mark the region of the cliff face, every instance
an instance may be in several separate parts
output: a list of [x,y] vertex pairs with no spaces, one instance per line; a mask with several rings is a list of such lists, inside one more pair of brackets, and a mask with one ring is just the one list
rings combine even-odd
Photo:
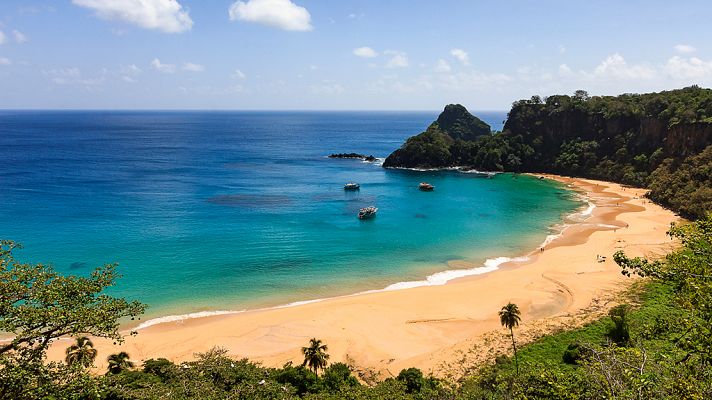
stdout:
[[[552,168],[554,163],[551,158],[559,154],[562,144],[576,140],[587,141],[596,141],[601,157],[611,156],[623,148],[629,154],[644,154],[649,155],[661,148],[663,157],[683,157],[696,154],[712,143],[712,123],[702,122],[679,124],[669,127],[669,121],[658,117],[613,116],[607,118],[600,113],[590,114],[577,110],[547,114],[544,110],[534,113],[530,110],[524,111],[514,108],[505,124],[504,135],[510,137],[521,135],[528,144],[533,146],[537,151],[539,162],[529,163],[529,167],[547,170]],[[520,114],[528,114],[530,117],[520,117]]]

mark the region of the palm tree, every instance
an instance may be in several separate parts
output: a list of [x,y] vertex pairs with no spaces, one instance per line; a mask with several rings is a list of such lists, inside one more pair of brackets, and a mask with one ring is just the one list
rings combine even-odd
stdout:
[[113,374],[117,374],[134,367],[134,363],[129,360],[129,354],[123,351],[122,352],[115,354],[110,355],[107,359],[108,365],[108,372]]
[[520,321],[521,321],[520,312],[517,305],[510,302],[502,308],[499,313],[501,325],[509,329],[511,336],[515,361],[515,365],[517,374],[519,373],[518,368],[517,351],[516,344],[513,332],[513,328],[518,326]]
[[95,359],[98,351],[94,349],[92,341],[86,336],[77,338],[75,343],[67,348],[66,351],[65,362],[70,366],[78,365],[84,367],[91,365]]
[[319,369],[324,369],[327,365],[327,361],[330,357],[326,352],[328,349],[327,345],[323,344],[322,341],[312,337],[308,346],[301,349],[304,356],[304,361],[302,366],[307,366],[317,374]]

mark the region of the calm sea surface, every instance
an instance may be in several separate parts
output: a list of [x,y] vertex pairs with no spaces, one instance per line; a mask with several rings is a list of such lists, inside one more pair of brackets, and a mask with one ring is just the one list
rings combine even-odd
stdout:
[[[353,160],[335,160],[324,157],[333,152],[356,152],[384,157],[410,136],[422,131],[437,116],[437,112],[23,112],[1,111],[0,116],[0,237],[21,242],[26,247],[17,254],[24,261],[51,263],[61,273],[84,274],[102,263],[118,262],[123,277],[111,293],[137,299],[150,304],[149,316],[210,310],[253,308],[382,288],[398,282],[421,280],[436,272],[449,269],[448,260],[469,260],[481,264],[488,258],[522,255],[535,247],[565,215],[582,204],[557,184],[506,174],[487,179],[456,172],[422,172],[386,170],[377,165]],[[381,209],[374,220],[358,221],[357,209],[373,204]],[[506,113],[478,113],[496,129],[500,129]],[[360,192],[344,192],[342,185],[350,180],[362,183]],[[425,180],[437,186],[433,193],[420,192],[416,185]]]

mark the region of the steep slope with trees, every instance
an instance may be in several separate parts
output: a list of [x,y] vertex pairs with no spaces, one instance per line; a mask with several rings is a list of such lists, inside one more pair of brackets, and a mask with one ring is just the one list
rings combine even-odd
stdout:
[[[457,116],[463,122],[451,124],[460,128],[457,134],[442,130],[439,122],[433,123],[426,132],[411,138],[385,160],[384,167],[429,168],[460,166],[492,171],[529,172],[545,172],[601,179],[651,188],[650,198],[691,218],[698,218],[709,212],[712,196],[710,189],[712,149],[702,153],[712,142],[712,90],[694,86],[683,89],[645,94],[625,94],[618,96],[590,96],[584,91],[577,91],[573,96],[557,95],[542,99],[538,96],[515,102],[510,111],[502,133],[484,134],[473,128],[469,134],[461,132],[469,127],[470,114],[462,110]],[[447,106],[438,122],[450,108],[462,106]]]

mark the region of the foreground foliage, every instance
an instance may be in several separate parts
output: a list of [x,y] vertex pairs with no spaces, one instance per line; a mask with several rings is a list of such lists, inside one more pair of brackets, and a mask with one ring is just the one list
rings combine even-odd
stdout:
[[88,277],[61,276],[48,266],[40,264],[35,265],[18,262],[12,253],[20,246],[12,241],[0,241],[0,331],[14,335],[12,340],[0,343],[0,399],[64,398],[70,396],[91,398],[99,396],[97,382],[83,372],[83,367],[91,363],[94,356],[85,342],[80,343],[84,349],[67,355],[71,368],[62,363],[44,363],[46,349],[53,340],[63,336],[93,335],[121,341],[122,337],[118,331],[120,318],[134,318],[143,313],[145,306],[139,303],[112,297],[102,293],[105,288],[112,286],[117,278],[116,265],[111,264],[97,269]]

